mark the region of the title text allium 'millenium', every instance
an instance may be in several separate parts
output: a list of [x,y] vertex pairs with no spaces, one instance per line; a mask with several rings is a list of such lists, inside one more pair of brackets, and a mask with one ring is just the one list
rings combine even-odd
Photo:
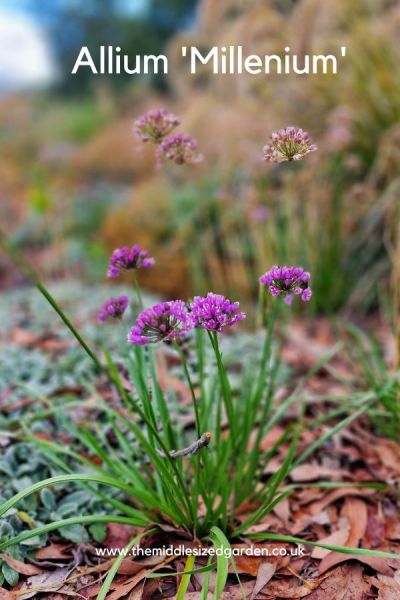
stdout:
[[197,163],[203,161],[203,156],[197,152],[198,145],[196,140],[187,134],[178,134],[166,137],[158,146],[156,151],[159,161],[171,161],[179,165]]
[[236,322],[245,319],[245,313],[238,312],[239,306],[239,302],[232,302],[222,295],[209,292],[205,297],[195,296],[189,308],[193,317],[195,326],[212,331],[221,332],[224,327],[232,325]]
[[117,278],[121,272],[127,270],[135,270],[141,268],[148,269],[154,266],[155,262],[153,258],[149,257],[149,253],[138,245],[135,245],[131,247],[124,247],[115,249],[110,259],[109,266],[107,274],[109,278]]
[[298,266],[294,266],[290,267],[286,266],[280,267],[275,265],[271,270],[265,273],[259,280],[261,284],[267,286],[272,296],[277,297],[284,294],[284,302],[290,304],[293,300],[293,294],[300,296],[302,301],[309,301],[312,295],[312,289],[308,286],[310,279],[310,274],[302,268]]
[[160,143],[162,139],[170,133],[174,128],[180,124],[180,120],[172,113],[164,109],[158,109],[149,111],[134,121],[134,130],[143,142],[147,142],[149,141],[156,144]]
[[172,341],[178,339],[186,334],[194,327],[193,320],[187,309],[186,304],[180,300],[160,303],[140,313],[136,321],[135,325],[128,334],[128,341],[133,344],[142,345],[164,341]]
[[287,127],[272,133],[270,142],[263,148],[263,152],[265,161],[270,162],[277,163],[285,161],[295,161],[300,160],[309,153],[313,152],[317,150],[317,146],[313,144],[310,136],[306,131],[293,127]]
[[99,312],[98,317],[98,321],[102,323],[109,319],[121,319],[126,310],[130,299],[126,295],[122,295],[117,297],[113,297],[107,300],[102,306]]

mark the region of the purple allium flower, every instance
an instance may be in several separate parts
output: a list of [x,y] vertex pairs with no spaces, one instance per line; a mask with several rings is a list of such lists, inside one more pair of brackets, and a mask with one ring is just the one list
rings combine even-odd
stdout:
[[121,319],[128,306],[129,300],[128,296],[122,295],[117,297],[113,297],[104,302],[99,312],[98,317],[98,321],[101,323],[105,322],[108,319]]
[[238,312],[239,306],[239,302],[232,302],[222,295],[209,292],[205,297],[195,296],[189,308],[193,317],[195,326],[212,331],[221,332],[224,327],[232,325],[236,322],[245,319],[245,313]]
[[136,133],[144,143],[150,141],[156,144],[160,143],[162,139],[170,133],[174,128],[180,124],[180,120],[172,113],[164,109],[158,109],[149,111],[134,121],[134,129]]
[[171,341],[180,338],[190,331],[194,326],[193,321],[184,302],[180,300],[160,303],[140,313],[136,321],[135,325],[130,331],[128,335],[128,341],[133,344],[142,345],[164,341]]
[[154,259],[148,256],[148,251],[142,249],[138,244],[131,247],[124,247],[116,249],[111,256],[107,276],[110,278],[116,278],[124,270],[135,270],[141,268],[148,269],[154,266]]
[[312,295],[312,290],[308,285],[311,275],[302,268],[298,266],[294,266],[290,267],[286,266],[280,267],[275,265],[271,270],[262,275],[259,280],[261,284],[268,287],[272,296],[277,297],[283,294],[285,304],[291,304],[293,300],[293,295],[299,295],[304,302],[309,301]]
[[310,136],[306,131],[293,127],[287,127],[272,133],[270,142],[263,148],[264,160],[268,162],[278,163],[285,161],[293,161],[300,160],[309,153],[317,150],[317,146],[313,144]]
[[201,162],[203,159],[202,155],[197,153],[197,147],[198,145],[196,140],[187,134],[178,134],[176,135],[171,135],[167,137],[161,142],[157,148],[157,158],[161,161],[169,160],[179,165],[184,164],[191,164]]

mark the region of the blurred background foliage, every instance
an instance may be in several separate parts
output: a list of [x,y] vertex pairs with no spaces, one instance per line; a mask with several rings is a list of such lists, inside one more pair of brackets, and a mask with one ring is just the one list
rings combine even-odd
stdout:
[[[314,300],[308,309],[327,314],[345,308],[360,313],[373,310],[389,290],[391,263],[399,264],[400,118],[400,5],[390,0],[199,0],[153,0],[139,2],[134,10],[121,0],[38,2],[25,1],[22,9],[45,26],[58,74],[49,89],[12,90],[0,96],[0,217],[37,266],[49,277],[80,276],[92,281],[104,275],[104,264],[111,249],[124,244],[141,243],[157,258],[157,267],[142,276],[145,288],[167,296],[185,296],[211,289],[250,301],[257,296],[257,277],[274,263],[300,263],[313,273]],[[333,52],[345,44],[348,56],[340,61],[337,76],[212,76],[207,67],[190,77],[179,51],[183,43],[205,48],[217,45],[242,44],[247,53],[281,53],[287,44],[297,54]],[[132,120],[146,110],[164,105],[182,118],[182,129],[198,138],[205,161],[192,167],[156,169],[152,151],[132,136]],[[170,63],[169,79],[96,77],[82,69],[76,78],[68,75],[82,44],[96,49],[100,44],[117,44],[128,54],[167,52]],[[272,166],[262,162],[262,148],[273,130],[292,124],[309,130],[320,150],[299,164]],[[2,287],[18,283],[18,278],[4,258],[0,261]]]

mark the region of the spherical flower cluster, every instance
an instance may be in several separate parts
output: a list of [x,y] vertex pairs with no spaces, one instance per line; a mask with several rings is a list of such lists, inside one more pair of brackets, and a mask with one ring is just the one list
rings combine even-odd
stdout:
[[177,126],[180,124],[180,120],[172,113],[164,109],[158,109],[149,111],[134,121],[134,130],[143,142],[151,142],[157,144]]
[[98,317],[98,322],[103,323],[108,319],[121,319],[126,310],[128,306],[129,300],[128,296],[122,295],[117,297],[113,297],[107,300],[102,306],[99,312]]
[[293,127],[287,127],[272,133],[270,142],[263,148],[264,160],[268,162],[278,163],[285,161],[295,161],[300,160],[309,153],[313,152],[317,150],[317,146],[313,144],[310,136],[306,131]]
[[140,313],[136,321],[135,325],[128,334],[128,342],[137,345],[144,345],[161,341],[171,341],[176,340],[188,333],[194,327],[192,318],[188,311],[186,304],[180,300],[160,303]]
[[239,306],[239,302],[232,302],[222,295],[209,292],[206,296],[202,297],[198,296],[195,297],[189,307],[191,313],[193,318],[195,327],[198,327],[212,331],[221,332],[224,327],[232,325],[236,322],[245,319],[245,313],[238,312]]
[[271,270],[265,273],[259,280],[262,285],[267,286],[272,296],[277,297],[284,295],[284,302],[290,305],[293,300],[293,295],[299,295],[304,302],[309,301],[312,295],[312,291],[308,284],[310,280],[310,274],[302,268],[298,266],[294,266],[290,267],[286,266],[280,267],[275,265]]
[[135,270],[141,268],[148,269],[154,266],[154,258],[149,257],[149,253],[138,245],[135,245],[131,247],[124,247],[115,249],[110,259],[109,266],[107,274],[109,278],[114,278],[118,277],[122,270]]
[[203,158],[201,154],[198,154],[197,149],[198,145],[196,140],[187,134],[178,134],[176,135],[171,135],[165,138],[159,145],[156,152],[157,158],[161,161],[169,160],[179,165],[186,164],[191,164],[200,162]]

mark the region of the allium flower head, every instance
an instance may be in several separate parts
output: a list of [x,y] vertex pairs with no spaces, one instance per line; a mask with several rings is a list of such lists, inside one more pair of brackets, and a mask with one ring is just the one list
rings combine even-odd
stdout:
[[310,274],[302,268],[298,266],[294,266],[290,267],[286,266],[280,267],[275,265],[271,270],[262,275],[259,280],[262,285],[267,286],[272,296],[277,297],[284,295],[284,302],[290,305],[293,300],[293,295],[299,295],[304,302],[309,301],[312,295],[312,291],[308,284],[310,280]]
[[134,130],[143,142],[151,142],[157,144],[177,126],[180,124],[180,120],[172,113],[164,109],[158,109],[149,111],[134,121]]
[[209,292],[206,296],[202,297],[198,296],[195,297],[189,307],[194,320],[195,327],[200,327],[207,330],[221,332],[224,327],[232,325],[236,322],[245,319],[245,313],[239,311],[239,302],[232,302],[222,295]]
[[197,152],[198,145],[196,140],[187,134],[178,134],[176,135],[171,135],[167,137],[161,142],[157,148],[157,158],[161,161],[165,161],[169,160],[179,165],[186,164],[191,164],[201,162],[203,159],[202,155]]
[[138,244],[131,247],[124,247],[115,249],[110,259],[109,266],[107,274],[109,278],[117,278],[122,271],[127,270],[135,270],[141,268],[148,269],[154,266],[154,259],[148,256],[148,251],[142,249]]
[[178,339],[186,334],[194,327],[192,318],[188,311],[185,303],[180,300],[160,303],[140,313],[136,321],[135,325],[128,334],[128,341],[133,344],[142,345],[164,341],[170,341]]
[[293,127],[287,127],[272,133],[270,142],[263,148],[264,160],[268,162],[278,163],[285,161],[295,161],[300,160],[309,153],[313,152],[317,150],[317,146],[313,144],[310,136],[306,131]]
[[98,321],[101,323],[105,322],[108,319],[121,319],[128,306],[129,300],[128,296],[122,295],[117,297],[113,297],[104,302],[99,312],[98,317]]

